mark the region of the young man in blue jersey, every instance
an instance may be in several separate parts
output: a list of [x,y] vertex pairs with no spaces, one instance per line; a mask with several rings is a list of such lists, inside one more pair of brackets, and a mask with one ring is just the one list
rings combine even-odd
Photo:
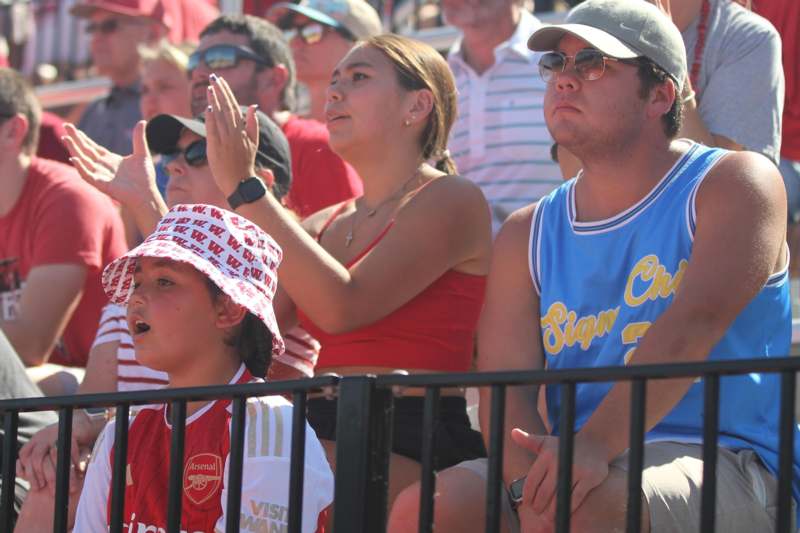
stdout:
[[[674,138],[680,127],[682,85],[687,67],[680,31],[654,6],[640,0],[588,0],[572,11],[565,23],[536,30],[528,45],[545,53],[539,65],[546,83],[545,116],[554,139],[584,161],[583,172],[535,204],[513,213],[497,237],[479,335],[479,369],[485,370],[589,367],[781,356],[789,353],[791,332],[785,229],[786,196],[778,171],[767,158],[751,152],[728,152]],[[755,374],[721,379],[716,530],[746,532],[774,530],[778,436],[778,375]],[[696,531],[699,524],[702,468],[703,383],[688,379],[651,381],[647,385],[645,465],[642,483],[642,531]],[[630,401],[628,384],[581,384],[577,389],[571,510],[573,531],[616,531],[625,528]],[[509,531],[548,531],[553,528],[558,454],[559,389],[546,388],[546,424],[537,405],[538,387],[508,389],[505,427],[514,429],[505,441],[503,473],[508,495],[504,526]],[[437,480],[436,527],[444,531],[476,531],[483,526],[485,464],[470,462],[441,473]],[[413,526],[414,493],[410,490],[399,498],[390,518],[395,532]],[[490,398],[486,389],[481,397],[481,425],[488,435]],[[792,488],[797,500],[800,448],[797,435]]]

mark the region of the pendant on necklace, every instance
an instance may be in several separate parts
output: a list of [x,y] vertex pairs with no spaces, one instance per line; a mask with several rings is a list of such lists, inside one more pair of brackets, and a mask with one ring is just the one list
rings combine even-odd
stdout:
[[346,236],[345,245],[347,247],[349,247],[353,239],[353,233],[351,229]]

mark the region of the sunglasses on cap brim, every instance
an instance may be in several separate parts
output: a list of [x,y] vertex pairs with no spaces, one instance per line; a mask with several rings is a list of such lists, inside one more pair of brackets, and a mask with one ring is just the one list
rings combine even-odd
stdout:
[[223,44],[210,47],[203,50],[196,51],[189,56],[187,68],[190,73],[198,67],[201,61],[205,64],[207,68],[213,71],[228,69],[237,66],[240,60],[244,59],[251,60],[260,65],[271,67],[272,63],[264,59],[258,55],[252,50],[244,46],[229,45]]

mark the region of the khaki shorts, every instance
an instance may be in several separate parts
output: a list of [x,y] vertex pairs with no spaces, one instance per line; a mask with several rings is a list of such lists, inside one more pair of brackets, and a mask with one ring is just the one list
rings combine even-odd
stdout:
[[[652,533],[680,533],[699,530],[700,520],[702,476],[702,445],[671,442],[646,443],[642,481],[642,493],[648,505]],[[716,530],[722,532],[740,532],[745,533],[774,531],[777,508],[777,481],[766,469],[753,451],[718,448],[716,511]],[[460,463],[457,467],[466,468],[487,479],[487,459],[477,459]],[[504,496],[503,511],[512,532],[519,533],[518,519]],[[611,466],[627,471],[628,457],[626,452],[612,462]],[[792,520],[795,518],[793,501]]]
[[[671,442],[646,443],[642,481],[642,493],[648,503],[651,529],[655,533],[698,531],[700,522],[702,475],[702,445]],[[763,465],[757,455],[751,450],[734,450],[718,447],[717,466],[716,511],[715,522],[717,532],[774,532],[777,507],[777,481]],[[611,465],[627,471],[628,457],[626,452],[613,461]],[[794,521],[794,503],[792,515]]]

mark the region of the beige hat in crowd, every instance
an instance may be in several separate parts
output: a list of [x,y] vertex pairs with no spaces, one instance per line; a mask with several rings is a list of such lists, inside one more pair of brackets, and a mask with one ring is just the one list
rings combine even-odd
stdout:
[[380,17],[374,8],[364,0],[302,0],[298,4],[286,2],[278,3],[269,10],[267,15],[270,20],[280,20],[290,12],[297,13],[317,22],[339,29],[344,29],[356,39],[365,39],[383,33]]

